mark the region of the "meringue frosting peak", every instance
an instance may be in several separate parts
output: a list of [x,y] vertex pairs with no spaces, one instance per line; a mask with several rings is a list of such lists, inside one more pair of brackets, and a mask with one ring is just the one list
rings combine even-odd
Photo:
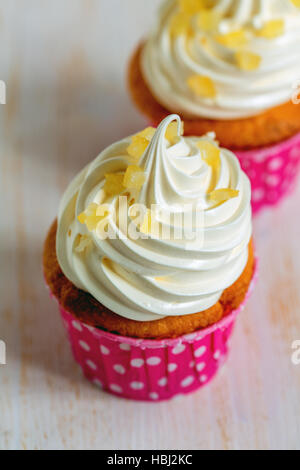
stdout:
[[170,111],[179,113],[186,118],[235,119],[251,117],[291,100],[293,82],[299,78],[300,70],[300,10],[294,6],[292,0],[187,0],[165,0],[159,12],[159,16],[156,26],[144,46],[141,57],[141,67],[144,78],[153,95],[161,105]]
[[[141,321],[152,321],[163,317],[197,313],[210,307],[218,301],[224,290],[237,280],[245,268],[248,257],[248,246],[252,231],[250,198],[251,194],[250,184],[233,153],[219,147],[212,133],[201,137],[182,137],[180,116],[172,115],[162,121],[157,129],[149,128],[110,146],[80,172],[71,183],[62,198],[58,215],[57,244],[57,257],[62,270],[67,278],[77,287],[89,293],[108,309],[126,318]],[[138,225],[132,213],[139,206],[145,207],[146,213],[142,222]],[[134,223],[139,237],[133,236],[130,230],[126,234],[123,225],[124,219],[129,224]],[[188,221],[180,237],[176,236],[182,220]],[[100,237],[101,230],[104,226],[109,236]],[[162,236],[165,229],[169,236]],[[126,204],[121,203],[122,198],[126,199]]]

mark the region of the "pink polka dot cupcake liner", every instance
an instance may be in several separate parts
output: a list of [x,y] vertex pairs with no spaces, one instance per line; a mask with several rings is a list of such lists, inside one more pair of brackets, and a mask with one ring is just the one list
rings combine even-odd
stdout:
[[254,215],[258,214],[263,208],[278,205],[294,188],[299,171],[300,163],[300,133],[293,137],[279,144],[261,149],[246,151],[235,151],[243,169],[248,176],[250,180],[252,188],[252,206]]
[[61,306],[59,307],[63,322],[66,329],[74,357],[87,379],[105,391],[120,397],[129,399],[156,402],[170,399],[176,396],[193,392],[209,383],[228,356],[228,341],[232,334],[237,315],[242,311],[257,279],[257,261],[255,272],[245,300],[239,308],[231,312],[220,321],[210,327],[191,334],[174,339],[156,340],[146,340],[119,336],[88,325],[80,321]]

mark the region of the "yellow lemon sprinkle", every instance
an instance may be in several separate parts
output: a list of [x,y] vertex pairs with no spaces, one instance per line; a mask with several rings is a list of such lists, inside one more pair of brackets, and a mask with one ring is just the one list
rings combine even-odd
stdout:
[[89,205],[86,210],[77,217],[80,223],[85,224],[89,231],[91,231],[95,230],[99,222],[109,214],[109,212],[106,205],[101,205],[94,203],[89,204]]
[[215,98],[217,94],[215,85],[212,79],[208,77],[199,75],[194,75],[190,77],[189,77],[187,81],[187,83],[189,87],[196,95],[209,98]]
[[202,31],[207,32],[209,32],[216,31],[219,25],[221,19],[221,15],[215,11],[207,9],[204,9],[198,14],[196,23],[198,28]]
[[260,67],[262,59],[261,56],[258,55],[249,51],[237,51],[235,54],[235,58],[237,66],[242,70],[248,71],[252,71],[257,69]]
[[300,8],[300,0],[291,0],[292,4],[296,6],[298,8]]
[[149,141],[150,142],[154,135],[156,131],[156,128],[152,127],[149,126],[139,133],[138,136],[142,137]]
[[102,219],[106,218],[109,214],[109,212],[108,205],[106,204],[100,204],[102,205],[98,205],[96,212],[96,216],[101,218]]
[[[176,121],[172,122],[168,125],[165,136],[168,141],[172,144],[176,141],[176,139],[178,136],[178,125]],[[184,124],[185,123],[181,122],[180,129],[180,135],[183,135],[184,131]]]
[[268,39],[273,39],[280,36],[284,34],[285,26],[285,22],[281,19],[277,19],[279,20],[272,20],[265,23],[263,27],[259,30],[258,30],[257,34],[261,37]]
[[171,37],[176,38],[179,36],[183,35],[187,35],[189,36],[193,34],[193,30],[191,24],[191,18],[189,14],[183,12],[181,13],[175,14],[172,18],[170,22],[170,33]]
[[82,224],[84,224],[86,221],[87,216],[86,216],[85,212],[83,212],[77,216],[78,221]]
[[202,157],[207,164],[213,167],[216,171],[219,170],[221,162],[220,155],[220,149],[215,145],[209,141],[202,140],[198,142],[197,143],[197,147],[200,149]]
[[132,137],[132,139],[131,144],[128,146],[127,151],[129,156],[137,160],[143,155],[149,144],[149,140],[148,139],[144,137],[139,135],[136,135]]
[[129,165],[125,173],[123,181],[123,187],[124,187],[128,189],[135,189],[140,190],[144,183],[145,183],[146,177],[145,172],[144,174],[143,169],[136,165]]
[[213,191],[208,195],[209,201],[214,203],[217,204],[223,203],[232,198],[234,198],[238,197],[239,193],[239,191],[228,188],[229,189],[226,188],[222,189],[218,189]]
[[196,14],[200,10],[205,7],[206,3],[205,0],[178,0],[178,4],[179,6],[180,12],[192,15]]
[[122,183],[123,183],[124,173],[109,173],[105,175],[105,179],[106,179],[104,186],[104,190],[108,196],[113,196],[121,193],[124,189]]
[[229,48],[236,48],[241,47],[246,45],[248,41],[246,33],[244,29],[240,29],[240,30],[233,31],[225,34],[219,35],[216,38],[219,43]]

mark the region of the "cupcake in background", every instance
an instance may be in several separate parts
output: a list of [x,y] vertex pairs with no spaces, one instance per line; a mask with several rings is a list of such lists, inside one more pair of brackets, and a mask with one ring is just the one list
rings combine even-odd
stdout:
[[138,108],[156,125],[171,112],[177,112],[185,122],[185,135],[202,135],[213,130],[220,145],[235,151],[252,184],[254,213],[266,205],[275,205],[291,189],[296,179],[300,161],[300,110],[297,87],[300,82],[300,3],[293,0],[197,0],[166,0],[161,7],[156,27],[148,39],[139,45],[130,62],[128,77],[131,96]]
[[119,396],[141,400],[164,400],[180,393],[189,393],[206,384],[215,374],[227,355],[227,344],[237,315],[243,306],[255,276],[255,261],[252,244],[251,199],[250,183],[233,153],[218,146],[212,133],[199,137],[181,137],[182,127],[179,116],[171,115],[164,119],[157,129],[150,127],[107,148],[74,179],[62,198],[57,219],[49,230],[44,249],[44,274],[51,293],[57,300],[69,337],[75,358],[88,379]]

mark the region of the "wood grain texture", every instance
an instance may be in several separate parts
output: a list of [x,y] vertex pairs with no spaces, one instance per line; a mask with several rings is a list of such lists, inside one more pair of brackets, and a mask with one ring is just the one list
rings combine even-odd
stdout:
[[264,212],[255,223],[256,246],[260,259],[260,281],[236,328],[229,362],[211,385],[191,396],[160,404],[133,403],[104,394],[84,380],[73,359],[54,303],[50,301],[43,282],[41,266],[42,243],[48,227],[55,217],[60,197],[66,185],[79,169],[108,144],[141,128],[145,124],[130,104],[125,87],[125,68],[130,52],[147,29],[159,1],[121,0],[53,0],[44,3],[39,0],[0,0],[0,78],[7,83],[7,105],[0,105],[0,204],[1,222],[0,255],[0,338],[7,343],[7,366],[0,366],[0,449],[300,449],[300,367],[291,363],[291,343],[300,337],[300,257],[299,253],[300,223],[299,214],[300,184],[295,192],[279,209]]

